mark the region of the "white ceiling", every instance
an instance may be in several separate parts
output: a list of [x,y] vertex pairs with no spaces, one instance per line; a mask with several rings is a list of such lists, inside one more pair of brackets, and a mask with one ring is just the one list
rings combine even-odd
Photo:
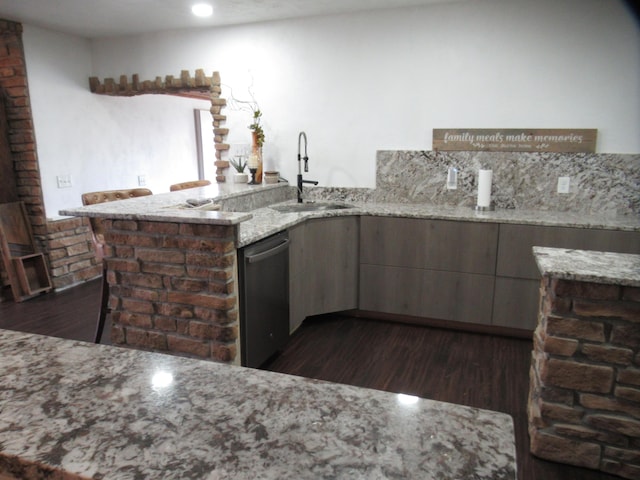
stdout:
[[[88,38],[106,37],[167,30],[216,26],[258,22],[279,19],[343,13],[375,9],[422,5],[462,0],[0,0],[0,18],[33,25]],[[190,8],[193,3],[210,3],[214,8],[214,16],[208,19],[198,19],[191,14]]]

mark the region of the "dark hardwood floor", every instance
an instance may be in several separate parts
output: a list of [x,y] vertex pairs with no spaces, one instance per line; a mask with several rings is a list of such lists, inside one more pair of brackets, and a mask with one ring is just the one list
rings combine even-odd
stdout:
[[[513,418],[515,426],[519,480],[615,480],[620,478],[590,470],[563,465],[538,459],[528,453],[526,407],[531,341],[526,340],[357,318],[341,315],[328,315],[308,319],[293,336],[283,352],[263,367],[269,370],[393,392],[412,394],[427,398],[509,413]],[[92,341],[100,300],[100,281],[93,281],[60,293],[50,293],[18,304],[10,301],[0,303],[0,328],[22,331],[78,340]],[[109,342],[108,329],[104,343]]]

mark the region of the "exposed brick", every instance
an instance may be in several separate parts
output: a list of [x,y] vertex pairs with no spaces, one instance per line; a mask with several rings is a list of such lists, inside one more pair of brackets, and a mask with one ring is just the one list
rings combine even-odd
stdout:
[[198,294],[186,292],[168,292],[167,298],[169,302],[178,303],[211,308],[225,310],[235,307],[235,298],[231,297],[224,297]]
[[597,300],[618,300],[620,296],[620,287],[616,285],[608,285],[606,284],[564,280],[553,278],[551,288],[558,296],[580,298],[587,298]]
[[167,303],[163,303],[158,306],[158,313],[162,315],[166,316],[189,319],[194,317],[194,307],[189,305],[179,305]]
[[624,365],[630,365],[633,359],[633,351],[629,349],[620,348],[607,345],[583,344],[580,351],[588,358],[593,361],[605,363],[610,363]]
[[173,264],[149,263],[143,263],[140,268],[141,268],[141,272],[146,273],[156,274],[164,276],[175,277],[179,277],[185,274],[185,268],[183,265]]
[[136,255],[139,260],[143,262],[153,262],[165,264],[183,264],[185,260],[185,255],[183,252],[174,250],[152,249],[140,248],[136,250]]
[[115,246],[120,245],[124,245],[140,247],[156,247],[158,244],[158,239],[154,237],[146,235],[140,235],[132,233],[122,233],[105,230],[105,239],[108,244]]
[[232,323],[237,321],[237,310],[219,310],[199,307],[195,307],[194,311],[195,317],[203,321],[206,321],[221,325]]
[[207,358],[211,356],[211,348],[209,343],[190,338],[168,334],[167,336],[168,348],[170,351],[183,353],[196,356],[200,358]]
[[539,405],[541,416],[546,419],[554,420],[571,423],[579,423],[583,415],[583,411],[569,406],[542,401],[541,401]]
[[583,316],[617,318],[640,323],[640,304],[629,302],[595,302],[576,298],[573,302],[573,309],[574,313]]
[[139,263],[135,260],[131,259],[124,259],[108,258],[107,260],[106,258],[108,269],[112,271],[125,272],[130,272],[134,273],[140,271],[140,267]]
[[146,314],[142,314],[126,312],[117,312],[118,316],[114,313],[113,317],[113,321],[121,324],[127,326],[131,326],[143,328],[151,328],[152,326],[151,316]]
[[636,347],[640,346],[640,325],[626,323],[622,324],[614,325],[611,332],[611,343],[631,347]]
[[640,302],[640,287],[634,287],[626,286],[624,287],[623,288],[622,295],[622,299],[624,300],[636,302]]
[[618,383],[640,386],[640,369],[630,368],[618,371],[617,380]]
[[179,226],[177,223],[157,222],[151,222],[143,221],[139,223],[139,229],[141,232],[154,234],[157,235],[177,235],[179,232]]
[[590,321],[580,319],[552,316],[547,317],[547,332],[549,335],[570,337],[579,339],[603,342],[605,341],[605,335],[603,323]]
[[237,354],[237,350],[235,345],[229,345],[213,344],[211,351],[211,357],[216,360],[223,362],[231,362],[236,358]]
[[189,324],[189,335],[193,337],[205,340],[214,340],[220,342],[227,343],[233,341],[237,338],[237,328],[234,326],[227,326],[225,327],[213,325],[206,323],[191,321]]
[[195,265],[203,267],[208,267],[227,268],[233,266],[235,263],[235,255],[223,255],[212,253],[197,253],[187,252],[186,257],[186,263],[189,265]]
[[567,437],[573,437],[577,439],[587,440],[607,443],[611,445],[615,445],[622,446],[626,445],[626,437],[623,435],[600,431],[583,425],[557,423],[553,425],[553,430],[559,435]]
[[230,240],[224,241],[214,239],[185,237],[165,237],[162,241],[162,247],[167,248],[175,248],[200,251],[205,252],[221,253],[221,254],[235,251],[235,246],[234,242]]
[[622,462],[603,459],[601,463],[600,469],[604,472],[616,475],[626,479],[632,480],[636,480],[640,478],[640,466],[636,465],[631,465],[622,463]]
[[111,228],[115,230],[136,231],[138,230],[138,222],[131,220],[112,220]]
[[640,421],[626,417],[617,415],[593,414],[585,417],[585,424],[598,428],[632,437],[640,437]]
[[638,404],[631,403],[623,399],[589,394],[580,394],[579,397],[580,404],[584,407],[591,410],[603,410],[613,412],[622,412],[637,418],[640,418],[640,405]]
[[582,441],[564,438],[559,436],[546,433],[536,430],[530,431],[530,449],[532,454],[545,459],[568,464],[595,469],[598,467],[601,452],[601,448],[598,444]]
[[227,269],[223,270],[195,265],[187,265],[186,268],[188,276],[196,278],[203,278],[213,282],[214,281],[226,282],[233,278],[233,274],[231,269]]
[[[158,275],[143,274],[137,273],[120,273],[121,284],[127,286],[138,286],[140,287],[160,289],[163,286],[162,281],[162,277]],[[109,261],[109,266],[111,266],[111,261]]]
[[640,451],[636,450],[623,449],[619,448],[611,447],[606,447],[604,451],[604,456],[613,459],[623,461],[627,463],[634,463],[640,466]]
[[606,393],[611,391],[614,377],[614,371],[612,367],[593,365],[558,359],[550,359],[542,364],[540,372],[541,378],[544,383],[564,388],[575,389],[584,392]]
[[547,336],[542,347],[545,352],[551,354],[570,357],[577,351],[579,344],[578,340],[572,339],[568,339],[551,336]]
[[180,224],[179,229],[180,235],[197,236],[211,238],[223,238],[233,239],[235,235],[235,227],[231,226],[227,226],[203,224]]
[[177,322],[175,318],[160,316],[156,316],[154,319],[154,327],[162,331],[171,332],[177,332]]
[[166,335],[162,333],[158,332],[137,329],[135,328],[128,327],[124,328],[125,334],[125,340],[126,344],[155,350],[166,351],[168,348]]
[[[615,388],[614,395],[619,398],[633,402],[634,402],[640,405],[640,389],[619,386]],[[638,414],[633,416],[640,417],[640,407],[638,407]]]
[[143,301],[126,298],[122,299],[122,308],[126,311],[130,312],[139,313],[154,314],[154,308],[152,303],[147,301]]

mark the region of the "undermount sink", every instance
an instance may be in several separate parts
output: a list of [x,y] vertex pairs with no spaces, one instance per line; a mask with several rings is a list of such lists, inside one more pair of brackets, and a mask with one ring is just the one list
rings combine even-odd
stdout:
[[271,206],[270,208],[282,213],[311,212],[316,211],[339,210],[353,208],[353,206],[339,203],[297,203],[295,204],[291,204]]

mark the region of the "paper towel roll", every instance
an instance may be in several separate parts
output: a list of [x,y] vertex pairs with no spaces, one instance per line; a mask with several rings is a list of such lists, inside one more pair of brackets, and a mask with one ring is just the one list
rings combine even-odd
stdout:
[[484,207],[489,207],[491,203],[491,196],[492,174],[492,170],[479,170],[478,183],[478,189],[477,206]]

